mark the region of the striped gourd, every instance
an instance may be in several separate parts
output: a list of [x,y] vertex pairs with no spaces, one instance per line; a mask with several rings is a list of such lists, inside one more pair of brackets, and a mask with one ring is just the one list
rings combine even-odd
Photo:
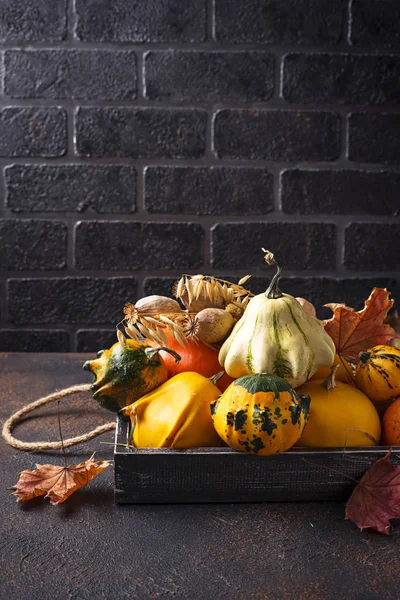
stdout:
[[303,384],[321,367],[330,365],[334,362],[335,347],[333,342],[317,319],[308,315],[294,297],[279,291],[278,283],[281,271],[270,252],[268,263],[277,265],[277,271],[267,291],[252,298],[248,304],[244,313],[221,348],[219,354],[220,363],[231,377],[235,378],[254,373],[264,373],[281,377],[295,387]]

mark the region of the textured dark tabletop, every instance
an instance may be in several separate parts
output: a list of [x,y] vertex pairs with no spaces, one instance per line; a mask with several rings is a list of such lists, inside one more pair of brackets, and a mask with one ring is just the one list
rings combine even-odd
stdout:
[[[41,498],[18,504],[8,489],[16,483],[20,470],[34,468],[35,462],[62,464],[59,452],[35,454],[15,450],[2,442],[0,484],[1,502],[1,597],[10,600],[99,600],[156,599],[211,600],[223,598],[246,600],[353,600],[398,600],[400,596],[400,523],[395,523],[390,537],[368,531],[360,532],[353,523],[344,520],[344,505],[340,503],[318,503],[169,505],[115,505],[113,494],[113,471],[109,468],[88,486],[77,492],[63,504],[54,507]],[[2,421],[26,403],[69,385],[89,382],[90,376],[80,368],[87,355],[47,354],[0,354],[0,408]],[[62,401],[60,409],[64,436],[81,433],[112,418],[111,414],[99,408],[87,393]],[[27,417],[14,433],[23,440],[58,440],[57,409],[54,403]],[[90,442],[67,450],[69,463],[83,461],[95,450],[97,459],[112,458],[113,448],[99,441],[112,441],[114,434],[108,433]]]

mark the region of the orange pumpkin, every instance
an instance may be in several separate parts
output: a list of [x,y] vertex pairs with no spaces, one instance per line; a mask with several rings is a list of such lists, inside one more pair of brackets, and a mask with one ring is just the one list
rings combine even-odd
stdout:
[[[188,339],[184,348],[170,333],[165,330],[168,340],[167,347],[176,352],[181,356],[180,362],[176,363],[174,358],[166,352],[160,350],[160,354],[167,368],[169,377],[173,377],[176,374],[189,371],[198,373],[208,378],[216,374],[222,370],[221,366],[218,359],[218,352],[200,342],[196,343]],[[223,392],[234,380],[225,373],[216,385]],[[146,342],[152,345],[154,342]]]
[[382,422],[382,445],[387,446],[400,446],[400,396],[388,407],[383,417]]

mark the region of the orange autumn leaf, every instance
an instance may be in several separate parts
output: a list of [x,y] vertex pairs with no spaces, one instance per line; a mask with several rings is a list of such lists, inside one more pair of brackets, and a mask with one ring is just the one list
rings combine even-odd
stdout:
[[40,496],[44,496],[50,499],[50,503],[54,505],[64,502],[68,497],[78,489],[86,485],[95,477],[110,465],[112,461],[102,461],[94,462],[94,453],[89,459],[77,465],[66,466],[44,465],[36,465],[36,470],[25,470],[20,473],[20,478],[15,486],[13,494],[17,496],[17,502],[24,500],[28,500]]
[[396,338],[396,332],[387,324],[383,323],[393,303],[389,298],[389,292],[383,288],[374,288],[367,300],[363,309],[358,311],[343,304],[333,303],[324,305],[333,311],[334,315],[331,319],[323,321],[325,329],[335,343],[337,353],[354,362],[358,362],[359,353],[381,344],[388,344],[390,340]]

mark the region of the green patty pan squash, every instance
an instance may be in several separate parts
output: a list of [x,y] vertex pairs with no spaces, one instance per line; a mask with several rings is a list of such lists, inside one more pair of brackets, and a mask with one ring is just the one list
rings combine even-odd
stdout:
[[221,438],[229,445],[237,450],[262,456],[283,452],[295,444],[302,434],[308,419],[309,414],[310,400],[309,396],[299,396],[286,381],[278,377],[264,374],[254,374],[241,377],[234,381],[220,397],[210,405],[214,426]]
[[174,376],[159,387],[123,410],[124,414],[129,415],[133,426],[132,443],[136,448],[176,448],[213,447],[221,445],[221,440],[214,428],[210,411],[210,404],[217,399],[221,392],[209,379],[195,372],[184,372]]
[[278,283],[281,272],[271,253],[267,253],[266,261],[277,266],[277,271],[266,292],[255,296],[250,300],[241,319],[236,323],[230,335],[221,347],[219,354],[219,361],[229,376],[235,378],[254,373],[264,373],[281,377],[288,381],[293,388],[303,384],[321,367],[328,367],[334,362],[335,346],[319,320],[306,313],[294,297],[279,291]]
[[154,348],[128,338],[124,344],[116,343],[110,349],[102,350],[97,354],[97,359],[84,362],[83,368],[93,373],[92,393],[94,398],[102,407],[115,412],[137,400],[166,381],[168,377],[168,371],[160,354],[161,349],[172,354],[177,362],[181,359],[176,352],[165,347]]

